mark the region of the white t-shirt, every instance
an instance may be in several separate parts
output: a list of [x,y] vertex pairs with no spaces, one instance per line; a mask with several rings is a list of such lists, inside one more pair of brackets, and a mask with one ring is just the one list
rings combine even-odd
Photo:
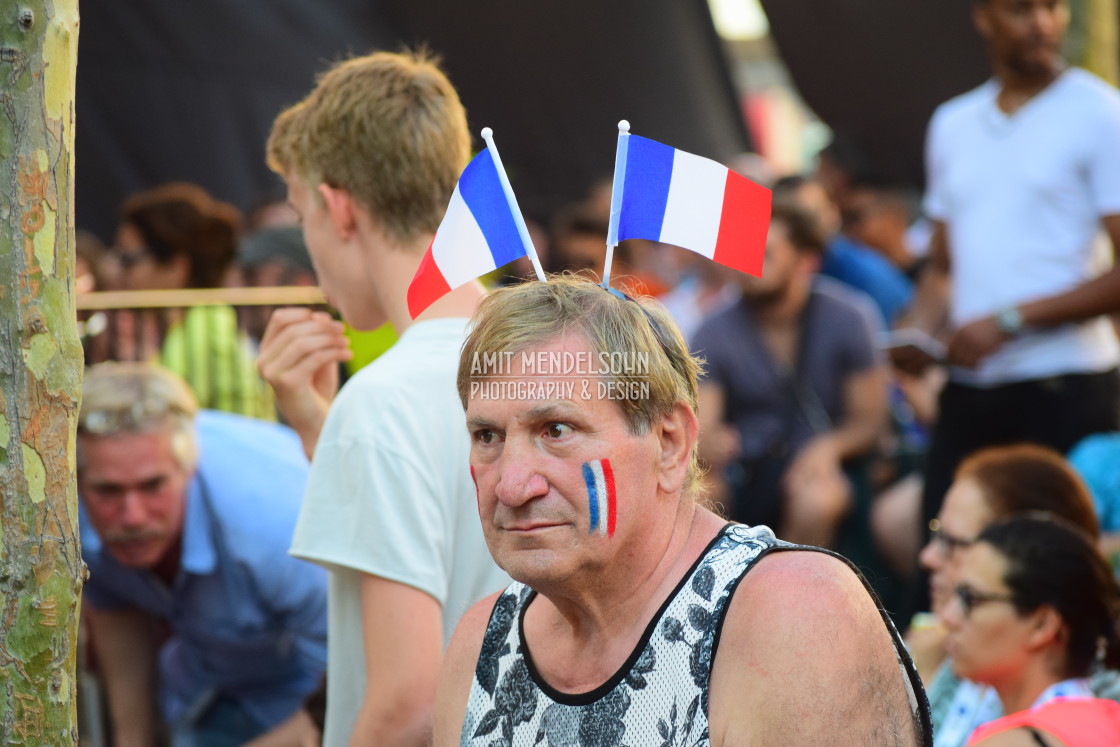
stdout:
[[[997,107],[998,81],[992,80],[941,105],[933,115],[927,141],[928,188],[924,205],[929,218],[946,223],[952,266],[951,320],[958,326],[1018,304],[1067,291],[1103,273],[1111,261],[1099,217],[1120,213],[1120,93],[1085,70],[1070,68],[1009,117]],[[1120,363],[1120,346],[1108,320],[1103,317],[1025,334],[1007,344],[973,371],[955,370],[953,378],[977,385],[991,385],[1061,374],[1103,371]]]
[[441,605],[445,646],[462,614],[475,602],[511,582],[492,561],[483,537],[468,460],[469,439],[455,383],[459,352],[465,336],[467,319],[439,319],[412,324],[391,349],[356,374],[333,402],[314,454],[306,494],[289,552],[325,566],[331,571],[328,619],[328,701],[324,747],[346,745],[366,687],[365,666],[358,588],[362,572],[412,586],[434,597]]

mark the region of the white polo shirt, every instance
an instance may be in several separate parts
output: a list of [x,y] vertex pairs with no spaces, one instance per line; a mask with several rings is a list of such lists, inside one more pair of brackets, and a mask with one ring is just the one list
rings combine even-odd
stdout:
[[[940,106],[932,117],[927,140],[928,187],[924,205],[929,218],[946,223],[952,266],[951,318],[957,327],[1005,308],[1063,292],[1097,277],[1111,265],[1110,246],[1100,224],[1101,215],[1120,214],[1120,92],[1084,70],[1071,68],[1010,116],[1002,112],[995,101],[1001,86],[995,79]],[[1024,334],[1003,347],[974,370],[955,369],[952,378],[966,383],[988,386],[1061,374],[1099,372],[1120,364],[1120,345],[1108,320],[1103,317]]]

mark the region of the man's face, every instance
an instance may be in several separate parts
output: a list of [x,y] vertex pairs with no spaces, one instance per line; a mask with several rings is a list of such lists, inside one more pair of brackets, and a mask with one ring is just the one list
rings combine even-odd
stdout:
[[837,204],[829,195],[822,183],[815,181],[807,181],[797,188],[793,198],[795,202],[814,214],[817,218],[825,232],[826,236],[830,237],[837,233],[841,227],[840,213]]
[[985,0],[974,7],[974,21],[996,59],[1017,74],[1027,77],[1035,77],[1051,73],[1057,64],[1062,41],[1069,24],[1069,8],[1065,0]]
[[175,546],[182,530],[187,487],[192,475],[179,464],[173,453],[171,429],[165,428],[156,431],[102,436],[80,435],[83,466],[78,475],[78,489],[89,518],[108,551],[122,565],[138,568],[153,568]]
[[[497,563],[516,579],[542,591],[602,569],[643,543],[641,531],[664,509],[675,515],[677,498],[658,501],[659,438],[656,424],[645,436],[631,436],[618,403],[599,395],[600,376],[556,375],[550,364],[528,371],[522,353],[514,353],[506,376],[475,379],[484,387],[491,384],[517,385],[522,391],[505,390],[505,399],[485,399],[480,391],[471,392],[466,411],[471,440],[471,465],[478,493],[479,509],[486,541]],[[591,349],[580,334],[572,332],[525,353],[540,362],[539,353],[581,353],[591,357]],[[591,493],[592,479],[607,461],[614,489]],[[604,531],[608,520],[608,499],[613,500],[617,528],[613,536]],[[555,393],[528,390],[528,386],[557,386]],[[600,523],[594,523],[592,505]]]
[[564,268],[574,271],[591,270],[601,274],[605,260],[606,246],[605,237],[592,233],[572,232],[561,238],[555,248],[557,257]]
[[300,176],[293,175],[286,178],[289,203],[299,216],[304,238],[320,286],[329,304],[339,311],[344,320],[357,330],[376,329],[386,321],[385,314],[374,296],[363,254],[358,247],[341,240],[327,206],[317,192],[308,187]]
[[744,274],[739,279],[744,299],[752,306],[762,307],[776,303],[786,298],[795,275],[802,271],[803,255],[789,240],[787,227],[782,220],[773,220],[769,228],[766,243],[762,278]]
[[850,190],[846,206],[841,213],[843,228],[853,239],[881,252],[887,252],[893,247],[903,243],[907,225],[904,217],[881,197],[874,189],[855,187]]

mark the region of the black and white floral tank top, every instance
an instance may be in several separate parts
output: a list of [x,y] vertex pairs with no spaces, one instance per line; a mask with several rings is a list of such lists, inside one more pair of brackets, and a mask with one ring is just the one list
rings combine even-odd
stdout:
[[[497,600],[487,627],[466,710],[460,745],[469,747],[708,747],[708,696],[711,667],[726,610],[737,585],[757,560],[770,550],[803,549],[778,540],[768,527],[728,524],[711,543],[650,623],[627,661],[606,683],[588,693],[566,694],[551,688],[537,673],[529,651],[522,644],[524,611],[537,593],[515,581]],[[914,670],[890,621],[884,616],[909,677],[915,718],[928,728],[928,709]]]

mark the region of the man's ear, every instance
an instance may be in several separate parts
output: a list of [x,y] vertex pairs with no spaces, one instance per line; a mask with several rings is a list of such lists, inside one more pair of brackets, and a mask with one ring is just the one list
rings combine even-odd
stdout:
[[990,20],[988,16],[987,8],[983,7],[981,2],[972,2],[972,21],[974,26],[983,38],[986,40],[990,37]]
[[355,203],[349,191],[344,188],[333,187],[321,182],[317,188],[317,193],[324,203],[338,237],[344,241],[350,239],[356,229]]
[[822,254],[812,251],[802,251],[798,260],[803,266],[809,274],[814,276],[819,273],[820,268],[823,262],[823,258]]
[[698,436],[698,421],[693,409],[683,402],[678,402],[669,413],[663,416],[657,427],[659,438],[659,473],[658,484],[661,490],[667,493],[674,493],[682,489],[686,480],[691,459]]

